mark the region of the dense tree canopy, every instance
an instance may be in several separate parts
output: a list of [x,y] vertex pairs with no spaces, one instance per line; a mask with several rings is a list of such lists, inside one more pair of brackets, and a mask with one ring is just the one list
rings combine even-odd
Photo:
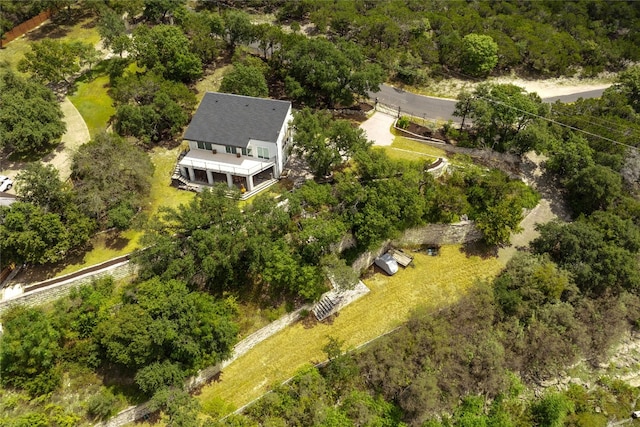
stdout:
[[56,359],[60,350],[59,342],[60,334],[53,326],[45,314],[41,309],[16,306],[2,316],[3,332],[0,336],[0,381],[4,386],[8,385],[27,390],[34,397],[51,391],[56,388],[60,380],[60,374],[56,370]]
[[122,16],[115,12],[113,9],[105,7],[101,10],[100,17],[98,21],[98,30],[102,39],[103,46],[121,55],[125,51],[129,49],[131,42],[126,33],[126,26]]
[[235,10],[228,10],[224,16],[224,31],[226,40],[230,48],[231,52],[233,52],[239,43],[249,44],[252,40],[254,35],[253,27],[249,15],[243,11]]
[[590,214],[597,210],[605,210],[611,206],[615,200],[619,198],[622,194],[622,181],[620,175],[605,166],[597,165],[582,168],[567,184],[569,192],[569,202],[574,212],[575,216],[582,214]]
[[541,236],[532,242],[532,248],[538,253],[548,253],[553,260],[573,274],[577,285],[583,292],[596,295],[604,294],[609,290],[616,292],[625,289],[631,292],[637,292],[640,287],[640,273],[637,260],[640,241],[637,225],[629,220],[624,220],[611,213],[600,213],[589,219],[582,218],[573,223],[565,225],[553,222],[539,227]]
[[20,201],[34,204],[43,208],[45,212],[63,213],[73,202],[73,195],[70,188],[63,182],[60,179],[58,170],[52,164],[44,164],[40,162],[35,162],[30,164],[17,175],[16,180],[16,192]]
[[258,68],[254,66],[246,66],[242,64],[235,64],[233,69],[225,75],[221,83],[220,92],[256,97],[268,97],[268,88],[266,79],[262,71]]
[[185,8],[185,13],[176,17],[176,19],[190,41],[190,50],[200,58],[203,64],[208,64],[215,60],[224,46],[224,41],[222,37],[224,33],[224,22],[221,16],[207,11],[202,11],[198,12],[192,11],[187,11]]
[[10,72],[3,75],[0,85],[0,133],[0,148],[8,147],[20,153],[38,152],[50,145],[57,144],[60,138],[66,130],[66,125],[62,120],[63,114],[55,96],[50,89],[34,81],[25,80]]
[[519,152],[523,151],[516,145],[522,141],[517,138],[518,133],[538,117],[544,117],[548,111],[548,106],[544,104],[536,93],[527,93],[523,88],[510,84],[480,84],[472,94],[461,93],[453,115],[464,119],[469,118],[473,121],[473,137],[475,144],[492,148],[501,151],[513,150]]
[[43,208],[29,203],[17,202],[8,207],[0,207],[0,249],[3,254],[3,258],[18,263],[45,264],[59,261],[65,258],[71,249],[75,248],[84,243],[88,240],[94,228],[92,221],[80,213],[74,205],[67,206],[63,214],[48,212]]
[[2,7],[0,10],[0,38],[7,31],[21,23],[37,15],[46,9],[48,5],[46,2],[27,2],[20,0],[8,0],[3,2]]
[[133,49],[135,58],[139,64],[170,80],[186,82],[191,82],[202,75],[202,63],[199,57],[190,51],[190,41],[179,27],[166,25],[158,25],[150,28],[146,26],[138,26],[134,32],[133,39]]
[[143,16],[150,21],[158,23],[163,22],[169,16],[176,12],[186,4],[186,0],[143,0],[144,7]]
[[167,378],[166,361],[177,364],[179,368],[173,375],[178,379],[183,369],[190,372],[219,362],[229,356],[236,340],[237,328],[230,320],[235,311],[227,302],[215,302],[211,296],[197,292],[190,292],[184,283],[175,280],[163,281],[157,278],[137,285],[132,295],[123,297],[123,305],[109,317],[101,321],[96,327],[96,334],[106,353],[107,359],[122,366],[137,369],[141,377],[145,377],[146,391],[155,391],[156,387],[152,386],[149,370],[153,370],[162,377]]
[[471,34],[479,34],[493,38],[497,46],[497,73],[517,72],[530,75],[553,76],[575,73],[580,66],[583,73],[590,75],[606,69],[617,70],[624,66],[625,60],[637,62],[638,26],[639,9],[634,2],[600,3],[561,3],[461,2],[380,2],[362,3],[346,1],[328,2],[298,2],[294,5],[281,4],[276,14],[281,22],[297,21],[314,23],[316,31],[333,40],[344,38],[359,44],[368,58],[377,60],[388,71],[396,70],[398,58],[411,56],[420,60],[404,68],[414,73],[424,67],[449,74],[463,71],[468,64],[461,56],[464,38]]
[[68,82],[68,79],[80,70],[85,58],[92,57],[95,50],[92,45],[79,41],[67,42],[48,38],[30,45],[31,51],[25,53],[25,57],[19,62],[18,67],[19,71],[31,73],[38,81],[45,83],[53,83]]
[[290,219],[289,215],[270,198],[260,198],[242,213],[234,199],[228,198],[228,188],[224,185],[199,194],[189,205],[164,211],[157,223],[144,239],[149,248],[139,253],[136,258],[142,267],[141,273],[144,278],[158,276],[166,280],[175,278],[186,281],[196,287],[218,293],[225,291],[239,292],[257,284],[271,297],[297,295],[310,300],[319,297],[325,288],[325,281],[318,266],[304,262],[302,256],[284,238]]
[[150,191],[154,168],[148,155],[137,147],[113,134],[103,133],[98,135],[90,142],[81,146],[73,158],[72,171],[71,177],[77,198],[79,208],[88,215],[104,225],[126,228],[134,214],[144,204],[144,198]]
[[467,35],[462,39],[461,52],[461,67],[464,72],[475,77],[488,75],[494,68],[498,62],[498,46],[490,36],[471,33]]
[[367,140],[362,129],[353,127],[347,120],[333,120],[328,112],[314,113],[307,108],[296,113],[293,123],[296,133],[295,148],[306,160],[314,174],[318,177],[329,175],[332,170],[359,151],[365,149],[372,144]]
[[149,72],[142,75],[130,74],[116,80],[115,84],[111,91],[112,96],[116,104],[115,129],[121,136],[133,136],[145,142],[155,142],[165,139],[171,138],[180,133],[188,121],[196,101],[195,95],[183,83],[166,80],[153,72]]
[[322,38],[308,38],[302,35],[290,35],[275,54],[279,70],[285,82],[286,89],[289,96],[306,102],[312,105],[323,104],[333,107],[337,104],[350,106],[354,99],[354,95],[366,96],[369,91],[377,91],[384,78],[383,70],[377,65],[367,62],[360,49],[354,43],[342,41],[338,43],[333,43]]

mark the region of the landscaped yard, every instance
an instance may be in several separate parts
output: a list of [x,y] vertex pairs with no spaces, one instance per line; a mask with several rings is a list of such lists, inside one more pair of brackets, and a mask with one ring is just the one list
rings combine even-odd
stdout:
[[428,159],[434,160],[439,157],[446,157],[446,152],[443,150],[424,143],[401,136],[396,136],[391,146],[383,147],[389,157],[393,159],[409,160]]
[[244,405],[268,391],[270,387],[294,375],[297,370],[306,364],[320,362],[326,358],[321,348],[326,344],[328,335],[344,340],[346,348],[355,348],[395,328],[408,319],[411,312],[420,307],[435,308],[455,301],[472,287],[476,280],[493,278],[503,267],[496,258],[485,259],[465,254],[459,245],[444,246],[436,258],[422,253],[415,253],[414,266],[400,271],[393,278],[378,274],[364,281],[371,290],[369,294],[344,309],[329,323],[316,324],[310,327],[297,323],[261,343],[227,367],[222,373],[220,381],[204,387],[198,398],[203,407],[203,411],[213,416],[217,416]]
[[95,45],[100,39],[97,28],[94,26],[95,17],[84,17],[67,25],[64,23],[55,25],[49,22],[21,37],[8,43],[6,47],[0,49],[0,66],[7,67],[17,72],[17,64],[30,49],[30,44],[34,41],[40,40],[48,36],[62,41],[78,40]]
[[105,75],[100,75],[92,80],[82,81],[78,81],[75,92],[69,94],[69,98],[74,105],[79,111],[86,123],[92,138],[97,134],[106,129],[110,118],[115,112],[112,99],[108,94],[109,77]]
[[[183,203],[187,203],[194,197],[195,193],[176,189],[170,185],[170,178],[179,152],[179,148],[168,150],[164,148],[155,148],[150,154],[155,167],[151,190],[146,209],[140,214],[150,217],[158,213],[160,206],[176,207]],[[141,230],[132,229],[115,235],[111,233],[104,233],[96,235],[91,241],[92,249],[85,254],[79,262],[68,265],[56,275],[67,274],[81,269],[131,252],[139,247],[139,240],[143,233]]]

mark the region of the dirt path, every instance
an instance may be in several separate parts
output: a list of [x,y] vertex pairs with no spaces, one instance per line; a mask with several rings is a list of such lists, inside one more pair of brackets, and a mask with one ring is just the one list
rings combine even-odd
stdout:
[[541,199],[538,205],[530,211],[520,224],[522,231],[511,235],[511,245],[498,249],[498,259],[505,264],[520,250],[526,250],[530,242],[540,235],[534,227],[538,224],[543,224],[558,219],[568,221],[570,216],[561,191],[553,176],[543,170],[542,164],[547,159],[530,151],[526,156],[523,162],[524,181],[541,194]]

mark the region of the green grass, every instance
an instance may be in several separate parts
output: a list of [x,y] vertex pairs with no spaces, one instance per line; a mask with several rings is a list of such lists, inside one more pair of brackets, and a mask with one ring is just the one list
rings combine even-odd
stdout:
[[[180,148],[169,150],[162,148],[154,148],[150,154],[155,167],[151,190],[146,205],[141,214],[148,217],[155,215],[162,206],[175,207],[188,202],[194,197],[195,193],[179,190],[170,185],[170,177],[175,165]],[[69,264],[62,270],[56,274],[57,276],[71,273],[80,269],[106,261],[112,258],[130,253],[140,247],[140,240],[144,231],[140,229],[132,229],[117,233],[99,233],[90,240],[90,249],[78,260]]]
[[365,280],[366,285],[371,289],[370,293],[344,309],[329,323],[319,323],[310,327],[301,323],[295,324],[259,344],[246,354],[226,367],[220,380],[204,387],[198,399],[204,408],[213,405],[220,408],[220,399],[231,407],[240,407],[265,393],[271,386],[292,376],[302,366],[324,360],[325,356],[322,350],[329,335],[345,341],[345,348],[355,348],[393,329],[406,321],[413,310],[424,306],[433,308],[454,302],[471,288],[476,280],[493,278],[503,267],[495,257],[485,260],[475,256],[468,256],[462,252],[460,246],[444,246],[437,258],[415,252],[414,266],[402,270],[392,277],[377,275]]
[[73,94],[68,97],[81,114],[86,123],[92,138],[102,131],[106,130],[110,117],[115,114],[115,109],[111,98],[108,93],[109,77],[105,75],[101,75],[89,81],[82,81],[77,83],[77,88]]
[[396,136],[391,146],[382,147],[390,158],[400,160],[417,160],[430,159],[434,160],[439,157],[446,157],[446,152],[443,150],[433,146],[417,141],[401,136]]
[[98,31],[94,24],[96,17],[84,17],[69,25],[48,23],[33,31],[19,38],[8,43],[6,47],[0,49],[0,66],[5,67],[17,72],[17,66],[19,62],[30,49],[31,43],[50,37],[64,41],[78,40],[95,45],[100,39]]

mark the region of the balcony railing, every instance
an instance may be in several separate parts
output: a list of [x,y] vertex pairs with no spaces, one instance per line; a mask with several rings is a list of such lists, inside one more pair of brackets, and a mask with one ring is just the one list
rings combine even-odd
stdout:
[[[239,157],[224,153],[211,154],[207,153],[212,159],[195,158],[189,155],[191,152],[179,161],[179,165],[185,167],[189,167],[202,170],[207,170],[219,173],[229,173],[234,175],[247,176],[253,175],[275,165],[275,157],[268,159],[258,159],[251,157],[243,156]],[[204,153],[198,153],[201,158]]]

